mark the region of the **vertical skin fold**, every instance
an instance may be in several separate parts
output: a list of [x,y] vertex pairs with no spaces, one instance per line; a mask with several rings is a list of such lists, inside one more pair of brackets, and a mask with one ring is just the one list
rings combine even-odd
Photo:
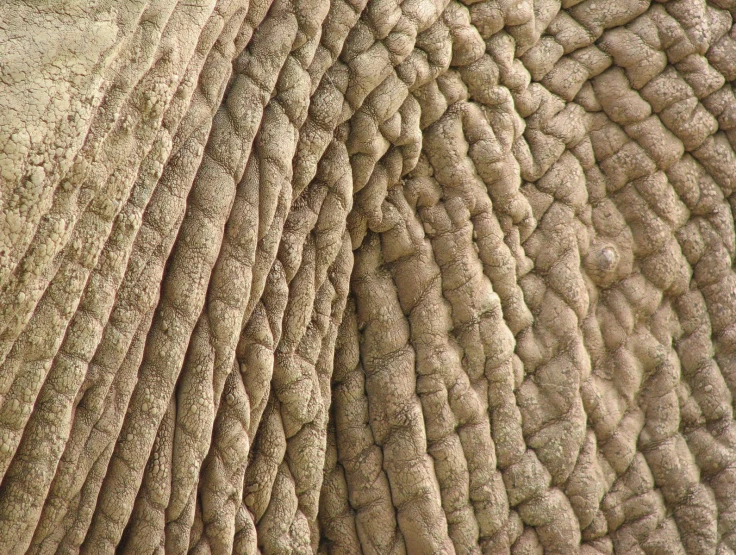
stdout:
[[289,554],[736,554],[736,431],[733,404],[736,393],[736,201],[736,4],[729,0],[193,0],[156,0],[31,3],[11,0],[0,4],[0,451],[0,553]]

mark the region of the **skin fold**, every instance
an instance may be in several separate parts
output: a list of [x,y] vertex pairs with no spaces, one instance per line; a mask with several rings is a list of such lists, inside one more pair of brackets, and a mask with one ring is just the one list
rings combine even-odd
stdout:
[[0,554],[386,554],[733,555],[736,551],[736,271],[736,93],[736,0],[256,0],[5,0],[0,3]]

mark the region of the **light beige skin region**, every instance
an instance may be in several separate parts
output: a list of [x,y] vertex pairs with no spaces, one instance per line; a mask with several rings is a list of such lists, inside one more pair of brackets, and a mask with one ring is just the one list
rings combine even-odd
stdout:
[[0,554],[259,554],[736,554],[736,292],[734,215],[736,183],[736,3],[732,0],[403,0],[3,1],[0,10]]

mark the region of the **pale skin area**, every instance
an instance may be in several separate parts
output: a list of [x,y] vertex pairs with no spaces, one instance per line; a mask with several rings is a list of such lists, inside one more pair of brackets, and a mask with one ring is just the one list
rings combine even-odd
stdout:
[[736,206],[736,3],[731,0],[215,0],[0,1],[0,554],[265,554],[736,554],[736,293],[734,213]]

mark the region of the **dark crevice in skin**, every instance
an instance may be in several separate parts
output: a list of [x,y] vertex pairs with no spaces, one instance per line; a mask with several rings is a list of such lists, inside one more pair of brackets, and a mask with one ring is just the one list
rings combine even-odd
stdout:
[[[736,392],[736,234],[734,222],[736,179],[736,4],[731,0],[620,0],[228,0],[71,3],[54,0],[39,10],[8,0],[0,11],[0,129],[0,553],[237,553],[496,554],[578,553],[582,555],[735,553],[736,439],[732,402]],[[62,34],[73,22],[81,38]]]

